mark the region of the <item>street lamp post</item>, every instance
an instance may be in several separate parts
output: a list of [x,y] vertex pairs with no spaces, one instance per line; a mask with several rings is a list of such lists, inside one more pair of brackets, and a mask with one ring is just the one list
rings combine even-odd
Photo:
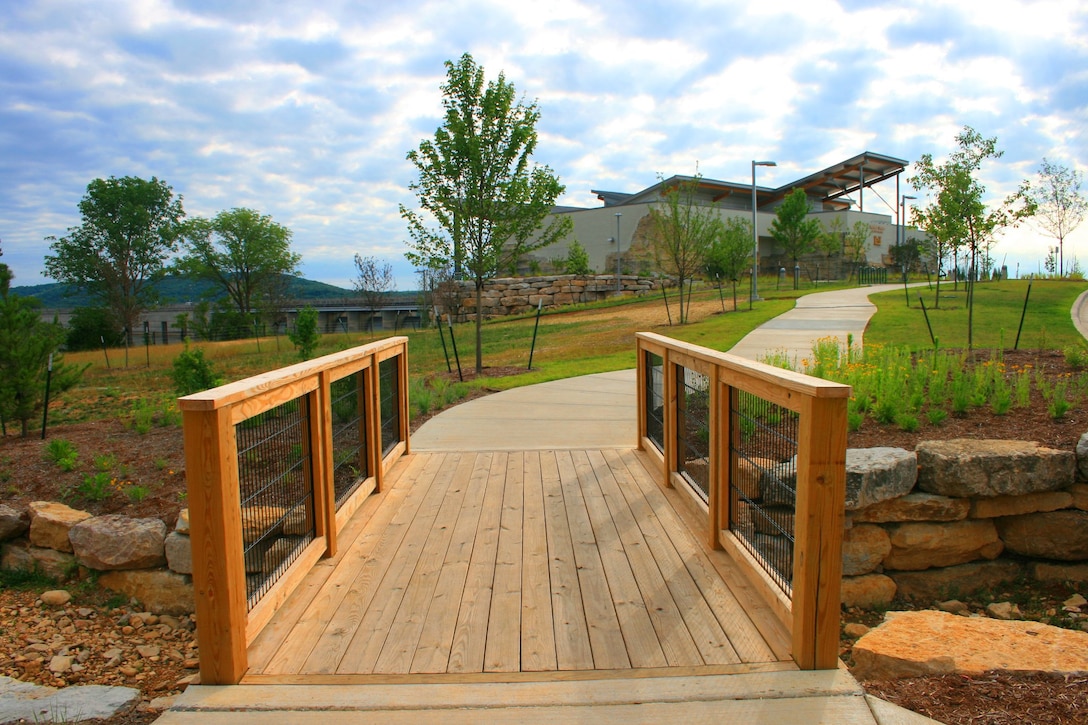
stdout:
[[752,160],[752,216],[753,238],[753,264],[751,290],[751,301],[755,301],[759,300],[757,283],[758,273],[758,242],[757,219],[756,176],[756,166],[776,166],[776,162],[772,161],[760,161]]
[[900,224],[901,244],[905,244],[906,240],[906,200],[916,200],[916,196],[903,195],[901,201],[901,206],[902,212]]
[[620,220],[622,215],[619,211],[615,213],[617,231],[616,232],[616,290],[618,294],[622,291],[621,274],[621,256],[620,227]]

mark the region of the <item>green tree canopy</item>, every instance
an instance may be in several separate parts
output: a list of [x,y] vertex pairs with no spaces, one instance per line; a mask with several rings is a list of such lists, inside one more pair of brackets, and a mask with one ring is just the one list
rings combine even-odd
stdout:
[[722,223],[716,208],[700,203],[697,197],[701,176],[697,175],[688,180],[684,180],[663,190],[661,202],[650,207],[651,242],[657,267],[664,272],[676,276],[680,292],[680,325],[685,322],[684,286],[705,264],[706,256],[714,241],[719,236]]
[[0,414],[4,421],[19,421],[23,437],[28,436],[30,420],[42,411],[46,379],[51,354],[53,367],[50,383],[52,391],[59,393],[72,387],[79,381],[85,368],[77,368],[63,363],[57,350],[66,337],[65,329],[59,324],[46,322],[41,319],[40,303],[34,298],[21,297],[10,292],[10,285],[13,275],[7,265],[0,263]]
[[92,180],[78,206],[83,220],[79,227],[70,228],[63,238],[47,237],[53,254],[44,259],[47,276],[86,291],[111,311],[117,325],[131,332],[136,327],[140,314],[157,303],[153,285],[165,274],[165,261],[175,249],[179,225],[184,214],[181,197],[175,198],[171,187],[157,178],[147,180],[135,177],[110,178]]
[[411,185],[420,206],[418,212],[401,206],[400,213],[409,226],[408,259],[418,267],[436,270],[452,265],[456,273],[464,272],[474,280],[476,292],[476,370],[482,373],[482,287],[501,270],[516,266],[517,256],[556,242],[568,233],[571,225],[567,217],[555,217],[544,229],[542,224],[564,187],[549,167],[530,163],[538,141],[535,127],[540,115],[536,103],[525,104],[515,100],[516,90],[502,75],[485,85],[484,71],[466,52],[457,63],[446,61],[447,81],[442,87],[445,118],[432,139],[425,139],[406,156],[418,171],[418,180]]
[[175,264],[180,272],[212,283],[224,292],[238,315],[248,319],[254,312],[277,306],[275,298],[285,293],[284,277],[298,275],[301,256],[291,250],[292,231],[255,210],[246,208],[236,208],[218,213],[213,219],[193,218],[183,225],[183,237],[188,252]]
[[803,189],[794,189],[777,209],[776,217],[771,224],[769,233],[782,249],[784,253],[796,266],[800,257],[813,250],[822,233],[819,220],[807,218],[810,210],[807,195]]

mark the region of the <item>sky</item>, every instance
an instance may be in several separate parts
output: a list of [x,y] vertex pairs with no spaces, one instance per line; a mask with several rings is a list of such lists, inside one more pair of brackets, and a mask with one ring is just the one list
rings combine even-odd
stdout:
[[[940,161],[955,148],[955,135],[966,125],[997,141],[1005,156],[987,163],[979,174],[991,203],[999,203],[1025,179],[1034,179],[1043,158],[1083,171],[1088,168],[1088,5],[1082,0],[915,0],[807,0],[803,2],[507,0],[284,2],[277,0],[5,0],[0,11],[0,246],[19,286],[49,282],[43,275],[48,236],[61,236],[80,222],[78,203],[94,178],[130,176],[162,178],[182,197],[187,215],[209,217],[236,206],[254,208],[291,229],[304,277],[350,287],[355,253],[390,262],[401,290],[416,288],[414,271],[403,255],[407,233],[398,205],[414,206],[415,170],[405,156],[441,124],[444,62],[470,52],[491,80],[500,73],[540,109],[536,162],[550,166],[566,187],[561,205],[599,207],[592,189],[635,192],[676,173],[748,183],[753,158],[778,162],[759,171],[759,185],[777,187],[867,150],[914,162],[927,152]],[[1036,270],[1053,240],[1030,224],[1003,234],[993,256],[1025,274]],[[866,210],[895,215],[894,183],[865,196]],[[1066,240],[1066,257],[1077,256],[1088,270],[1088,221]]]

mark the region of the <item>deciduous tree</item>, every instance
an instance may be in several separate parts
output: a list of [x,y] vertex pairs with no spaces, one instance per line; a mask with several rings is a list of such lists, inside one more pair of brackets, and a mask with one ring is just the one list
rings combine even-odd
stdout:
[[1088,213],[1088,201],[1081,194],[1080,188],[1083,176],[1074,168],[1069,168],[1057,163],[1053,163],[1044,158],[1040,169],[1038,186],[1030,190],[1031,201],[1037,206],[1036,224],[1049,236],[1058,241],[1058,271],[1061,276],[1065,275],[1064,258],[1064,239],[1078,227]]
[[556,217],[544,228],[543,223],[564,188],[550,168],[530,162],[539,140],[535,127],[540,115],[536,103],[517,102],[515,87],[502,75],[485,85],[484,70],[466,53],[457,63],[446,61],[447,81],[442,87],[445,118],[432,139],[425,139],[406,156],[418,171],[418,179],[410,187],[418,198],[419,211],[399,208],[409,230],[407,258],[419,268],[440,269],[450,266],[474,280],[476,295],[476,371],[482,373],[482,288],[501,269],[508,269],[517,256],[556,242],[568,233],[571,223],[567,217]]
[[[807,218],[810,210],[806,192],[802,189],[794,189],[784,200],[777,210],[775,219],[771,221],[770,232],[773,239],[778,243],[785,255],[793,261],[793,266],[797,265],[800,257],[813,250],[816,242],[822,233],[818,220]],[[795,277],[795,289],[798,282]]]
[[752,229],[749,220],[737,217],[728,217],[719,225],[706,256],[705,269],[708,275],[717,279],[726,279],[732,282],[734,310],[736,309],[736,284],[742,274],[751,268],[752,240]]
[[283,277],[298,275],[301,256],[291,250],[291,231],[254,209],[236,208],[218,213],[213,219],[194,218],[184,224],[183,233],[187,253],[177,262],[177,269],[182,273],[211,282],[224,292],[237,315],[251,323],[253,313],[277,306],[274,298],[283,294]]
[[381,264],[376,257],[370,256],[364,257],[355,253],[354,262],[358,273],[353,283],[354,289],[364,300],[370,309],[371,314],[369,322],[372,330],[372,324],[374,312],[380,309],[388,295],[396,288],[392,265],[388,263]]
[[70,228],[63,238],[47,237],[53,254],[44,258],[46,273],[54,279],[84,290],[110,309],[116,324],[130,332],[135,329],[140,315],[158,302],[153,285],[165,274],[165,262],[175,249],[180,222],[184,214],[181,197],[175,198],[171,187],[157,178],[147,180],[135,177],[110,178],[92,180],[78,206],[83,220],[79,227]]
[[704,266],[707,254],[715,238],[719,235],[722,222],[716,209],[699,201],[697,195],[701,177],[697,175],[690,179],[681,181],[664,189],[662,193],[662,201],[652,206],[649,211],[652,234],[651,240],[657,266],[661,270],[676,277],[680,292],[680,324],[685,323],[684,284]]

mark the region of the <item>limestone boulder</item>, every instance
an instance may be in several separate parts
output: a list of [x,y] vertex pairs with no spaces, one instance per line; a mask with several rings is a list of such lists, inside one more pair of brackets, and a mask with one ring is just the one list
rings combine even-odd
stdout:
[[958,497],[987,497],[1007,495],[1019,495],[1041,491],[1052,491],[1066,488],[1074,483],[1076,464],[1074,452],[1043,447],[1034,442],[999,440],[954,439],[945,441],[927,441],[917,445],[919,469],[918,487],[925,492]]
[[1072,497],[1072,506],[1080,510],[1088,511],[1088,484],[1076,484],[1071,487],[1068,490]]
[[164,545],[166,526],[159,518],[132,518],[121,515],[106,515],[87,519],[72,527],[70,537],[74,552],[81,564],[95,570],[141,569],[165,565]]
[[752,506],[749,511],[755,530],[761,534],[778,535],[793,534],[795,523],[795,513],[793,507],[777,506]]
[[55,579],[64,580],[70,577],[78,568],[78,564],[73,554],[52,549],[32,546],[25,540],[16,540],[0,546],[0,569],[16,571],[40,571],[44,574]]
[[1088,564],[1058,564],[1050,562],[1034,562],[1028,566],[1031,577],[1039,581],[1059,583],[1068,582],[1088,583]]
[[167,535],[164,542],[164,551],[168,568],[173,571],[182,574],[192,574],[192,560],[191,541],[189,536],[174,531]]
[[175,526],[175,530],[179,533],[188,535],[190,532],[190,524],[189,509],[185,508],[180,510]]
[[846,454],[846,486],[845,507],[848,512],[908,494],[916,483],[918,472],[918,461],[915,453],[894,447],[877,447],[864,449],[847,449]]
[[882,574],[867,574],[860,576],[844,577],[841,584],[840,597],[843,605],[849,607],[857,607],[863,609],[870,609],[888,606],[895,597],[897,590],[895,582],[887,576]]
[[1088,512],[1077,510],[1066,510],[1007,517],[996,519],[997,531],[1009,551],[1026,556],[1064,561],[1076,561],[1088,559]]
[[733,487],[737,488],[742,495],[750,499],[757,499],[761,496],[760,487],[760,478],[764,469],[771,469],[777,464],[773,460],[756,457],[751,459],[741,458],[737,463],[737,468],[735,476],[732,482]]
[[795,506],[796,500],[796,464],[795,459],[774,463],[769,466],[761,468],[759,483],[760,494],[764,504],[770,505]]
[[195,609],[193,587],[189,577],[162,569],[146,569],[140,570],[108,571],[98,579],[101,586],[124,594],[137,600],[151,613],[179,616],[192,613]]
[[29,530],[29,517],[27,513],[14,508],[5,504],[0,504],[0,542],[21,536]]
[[845,531],[842,544],[843,554],[843,576],[852,577],[870,573],[876,570],[890,552],[892,547],[889,535],[882,527],[870,524],[860,524]]
[[1077,466],[1077,471],[1082,479],[1088,480],[1088,431],[1080,437],[1075,449]]
[[72,553],[73,549],[69,537],[69,532],[72,527],[92,516],[89,512],[73,509],[63,504],[54,502],[38,501],[29,503],[28,511],[30,520],[29,537],[34,546]]
[[911,571],[962,564],[981,558],[994,559],[1005,549],[992,520],[983,519],[941,523],[907,523],[888,525],[892,549],[883,562],[886,569]]
[[913,492],[904,496],[870,505],[855,511],[851,514],[854,523],[879,523],[932,521],[936,522],[961,520],[967,517],[970,510],[970,500],[961,498],[954,498],[921,492]]
[[1013,496],[1001,496],[973,499],[970,503],[970,518],[993,518],[1031,513],[1053,511],[1068,508],[1072,505],[1073,495],[1067,491],[1046,491]]
[[854,674],[865,681],[957,673],[978,674],[990,670],[1056,673],[1082,673],[1088,670],[1088,633],[1069,630],[1029,621],[1004,621],[983,617],[965,617],[937,611],[889,612],[884,622],[860,638],[853,646]]
[[256,505],[243,507],[241,513],[243,540],[245,544],[250,544],[266,536],[274,536],[282,530],[282,522],[287,512],[285,508],[273,505]]
[[887,574],[895,581],[899,596],[908,600],[920,602],[935,602],[970,593],[980,588],[993,589],[1017,579],[1023,574],[1023,566],[1018,562],[1003,558],[990,561],[978,561],[955,566],[916,571],[891,571]]

